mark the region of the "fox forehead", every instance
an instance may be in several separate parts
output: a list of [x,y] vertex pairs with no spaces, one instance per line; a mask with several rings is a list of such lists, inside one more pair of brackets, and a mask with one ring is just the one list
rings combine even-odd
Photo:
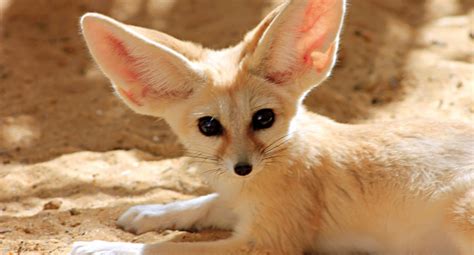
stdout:
[[232,123],[233,126],[241,126],[244,121],[247,125],[255,111],[265,108],[273,109],[277,113],[283,111],[283,97],[277,91],[273,91],[270,87],[272,85],[261,80],[257,77],[253,77],[248,75],[238,75],[228,83],[212,82],[200,90],[187,102],[189,115],[193,118],[197,118],[205,116],[212,116],[219,119],[221,122]]
[[187,103],[190,115],[195,117],[210,116],[218,117],[223,120],[228,116],[233,116],[232,121],[236,124],[240,119],[247,120],[251,117],[251,113],[263,108],[280,108],[283,98],[278,92],[273,90],[274,85],[263,79],[248,72],[246,67],[241,65],[243,56],[241,44],[230,48],[217,51],[207,49],[195,63],[205,75],[205,79],[200,87],[192,98]]
[[241,61],[241,47],[238,46],[226,49],[217,51],[211,50],[206,50],[205,55],[204,53],[198,63],[197,63],[204,72],[206,76],[206,78],[210,80],[214,86],[232,86],[238,85],[233,82],[239,74],[241,69],[240,65]]

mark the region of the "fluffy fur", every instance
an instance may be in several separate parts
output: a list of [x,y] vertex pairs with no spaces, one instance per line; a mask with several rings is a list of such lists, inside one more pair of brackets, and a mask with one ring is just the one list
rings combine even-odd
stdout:
[[[344,0],[295,0],[280,6],[270,14],[236,46],[216,52],[154,31],[127,25],[99,14],[86,14],[81,21],[84,36],[92,55],[125,103],[137,112],[164,118],[179,137],[188,150],[188,154],[201,163],[202,173],[216,193],[186,201],[181,201],[165,205],[146,205],[132,207],[120,217],[117,224],[126,230],[138,233],[159,229],[220,228],[234,230],[230,239],[211,242],[139,244],[96,241],[75,243],[71,254],[278,254],[301,254],[312,251],[341,253],[354,251],[373,252],[383,254],[474,254],[474,129],[468,124],[413,120],[365,125],[344,125],[306,111],[302,104],[305,94],[329,75],[335,61],[345,7]],[[273,108],[277,119],[271,128],[257,131],[250,129],[252,114],[263,108]],[[204,116],[214,116],[224,127],[223,136],[207,137],[198,132],[197,119]],[[237,176],[232,166],[242,159],[249,161],[255,168],[248,176]]]

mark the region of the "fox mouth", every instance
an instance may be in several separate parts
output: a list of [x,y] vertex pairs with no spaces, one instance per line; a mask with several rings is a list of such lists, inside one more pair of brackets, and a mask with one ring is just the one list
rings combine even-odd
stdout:
[[186,155],[191,159],[191,163],[197,165],[200,173],[204,175],[211,176],[210,178],[220,177],[225,176],[232,177],[238,179],[246,179],[250,178],[255,175],[259,171],[256,167],[246,163],[244,164],[240,163],[236,164],[233,168],[226,167],[222,160],[215,161],[212,159]]
[[283,163],[282,161],[288,148],[288,143],[291,137],[291,134],[286,134],[275,139],[266,145],[261,147],[251,154],[252,156],[242,158],[236,162],[235,161],[216,154],[212,152],[208,152],[203,150],[187,149],[184,156],[189,157],[192,163],[198,165],[200,170],[199,172],[205,175],[209,175],[213,178],[223,176],[233,177],[241,179],[246,179],[256,175],[267,168],[271,168],[279,164]]

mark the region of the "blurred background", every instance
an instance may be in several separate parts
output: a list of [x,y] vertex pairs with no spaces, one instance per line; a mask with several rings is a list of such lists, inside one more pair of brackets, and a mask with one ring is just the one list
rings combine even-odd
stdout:
[[[114,219],[131,204],[156,202],[163,203],[207,193],[207,187],[195,177],[175,137],[163,121],[134,114],[113,95],[110,84],[94,64],[86,49],[78,27],[79,17],[86,12],[103,13],[126,23],[157,29],[180,39],[192,41],[215,49],[234,45],[273,8],[283,1],[277,0],[46,0],[0,0],[0,251],[31,254],[65,254],[73,240],[101,239],[115,241],[207,240],[225,237],[226,233],[215,231],[196,233],[166,231],[135,236],[115,228]],[[469,0],[352,0],[349,4],[338,64],[331,78],[312,92],[305,101],[311,110],[345,123],[364,123],[390,119],[432,118],[442,120],[452,119],[472,123],[474,114],[474,2]]]

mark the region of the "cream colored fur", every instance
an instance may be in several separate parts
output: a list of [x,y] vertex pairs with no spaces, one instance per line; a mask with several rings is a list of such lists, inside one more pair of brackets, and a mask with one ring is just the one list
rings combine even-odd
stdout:
[[[230,239],[213,242],[138,244],[97,241],[74,243],[72,254],[283,254],[301,254],[312,251],[341,253],[360,251],[381,254],[474,254],[474,129],[467,124],[416,120],[380,123],[373,125],[351,125],[341,124],[306,111],[301,102],[307,92],[326,78],[334,65],[345,6],[344,0],[295,0],[281,6],[270,14],[236,46],[219,51],[212,51],[158,32],[126,25],[99,14],[86,14],[81,20],[84,36],[93,56],[105,74],[110,78],[120,97],[136,112],[164,118],[200,165],[204,176],[216,193],[186,201],[181,201],[165,205],[146,205],[132,207],[120,217],[117,224],[126,230],[138,233],[159,229],[220,228],[234,230]],[[253,113],[261,108],[272,108],[276,114],[276,122],[271,128],[257,131],[248,129]],[[221,122],[225,130],[221,137],[206,137],[198,132],[197,119],[204,116],[213,116]],[[234,174],[232,167],[241,158],[247,158],[254,167],[252,173],[244,177]]]

